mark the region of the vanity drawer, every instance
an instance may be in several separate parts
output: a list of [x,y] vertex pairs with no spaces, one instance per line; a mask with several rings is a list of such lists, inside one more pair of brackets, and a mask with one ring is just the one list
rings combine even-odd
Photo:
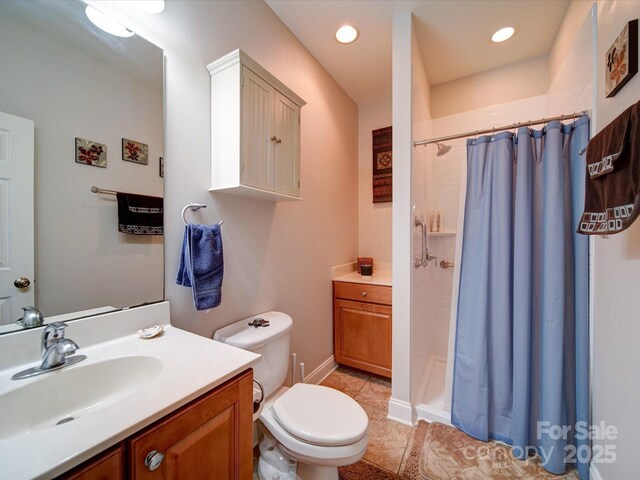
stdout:
[[384,305],[392,305],[392,287],[386,286],[334,281],[334,297],[337,298],[362,302],[383,304]]

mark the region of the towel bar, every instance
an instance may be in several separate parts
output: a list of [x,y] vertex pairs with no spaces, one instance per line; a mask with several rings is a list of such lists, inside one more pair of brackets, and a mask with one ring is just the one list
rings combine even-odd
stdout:
[[118,192],[112,190],[102,189],[95,186],[91,186],[90,191],[93,193],[97,193],[113,195],[117,195]]
[[[185,225],[188,225],[185,215],[187,210],[196,211],[202,208],[206,208],[207,206],[206,204],[196,203],[193,203],[186,205],[182,210],[181,216]],[[225,220],[221,220],[218,224],[218,225],[222,225],[224,221]]]

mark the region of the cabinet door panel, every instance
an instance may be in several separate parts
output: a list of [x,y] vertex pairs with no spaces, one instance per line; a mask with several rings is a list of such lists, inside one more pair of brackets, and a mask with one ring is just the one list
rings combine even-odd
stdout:
[[242,71],[243,78],[242,95],[242,123],[241,150],[242,161],[241,170],[242,183],[250,186],[267,190],[273,190],[274,179],[273,156],[273,149],[275,144],[271,139],[273,128],[273,106],[275,89],[247,68],[243,66]]
[[[250,480],[252,475],[252,373],[248,372],[224,385],[211,394],[197,400],[143,432],[130,438],[129,443],[131,479],[197,480],[219,479],[224,480]],[[164,458],[156,470],[150,471],[145,464],[146,455],[154,450],[163,454]]]
[[169,447],[166,453],[167,471],[167,478],[172,479],[182,478],[196,480],[208,480],[213,478],[228,479],[234,478],[233,454],[232,449],[234,445],[234,410],[231,406],[186,437]]
[[122,444],[109,451],[104,452],[77,468],[61,476],[59,480],[120,480],[124,479],[124,453]]
[[300,157],[299,132],[300,126],[299,122],[300,108],[276,90],[275,95],[275,136],[281,141],[275,145],[274,154],[275,181],[274,188],[276,192],[298,196],[300,192]]
[[391,346],[392,308],[387,306],[339,300],[335,300],[334,307],[334,343],[336,362],[388,377],[391,377]]

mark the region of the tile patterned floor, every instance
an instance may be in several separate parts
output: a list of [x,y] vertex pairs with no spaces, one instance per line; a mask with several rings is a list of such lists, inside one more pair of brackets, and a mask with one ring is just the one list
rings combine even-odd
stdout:
[[369,445],[363,459],[393,473],[398,473],[411,436],[412,428],[386,419],[388,404],[391,393],[391,382],[382,378],[365,374],[357,371],[340,367],[324,380],[321,384],[341,391],[351,396],[361,405],[368,415],[369,419]]
[[[412,449],[415,429],[392,421],[386,418],[388,403],[391,393],[391,381],[343,367],[339,367],[326,378],[321,384],[341,391],[351,396],[361,405],[368,415],[369,419],[369,444],[363,460],[390,472],[398,474],[405,471],[405,465]],[[510,478],[532,478],[550,480],[575,480],[577,476],[574,470],[563,476],[552,475],[540,468],[535,476],[514,476]],[[478,479],[487,477],[480,475],[476,476],[464,477]],[[520,467],[519,463],[515,460],[513,467]],[[478,459],[481,468],[483,458]],[[441,478],[448,478],[445,473]],[[463,433],[459,432],[461,436],[467,437]],[[484,465],[489,468],[495,465]]]
[[[341,391],[351,396],[363,407],[369,418],[369,444],[363,460],[393,474],[398,474],[405,471],[405,465],[412,449],[415,429],[386,419],[389,398],[391,394],[391,381],[374,376],[370,376],[361,372],[340,367],[326,378],[321,384]],[[548,480],[567,479],[576,480],[575,471],[564,476],[555,476],[541,470],[534,478]],[[257,471],[257,461],[259,453],[257,447],[254,451],[254,480],[260,480]],[[480,476],[468,478],[486,478]],[[511,478],[523,478],[520,476],[515,476]],[[518,467],[516,461],[513,466]]]

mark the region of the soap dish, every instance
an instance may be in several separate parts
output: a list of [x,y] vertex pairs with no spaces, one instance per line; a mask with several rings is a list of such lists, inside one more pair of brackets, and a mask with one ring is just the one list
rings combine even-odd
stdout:
[[163,327],[160,325],[154,325],[154,326],[139,330],[137,332],[141,338],[147,339],[155,337],[163,333]]

